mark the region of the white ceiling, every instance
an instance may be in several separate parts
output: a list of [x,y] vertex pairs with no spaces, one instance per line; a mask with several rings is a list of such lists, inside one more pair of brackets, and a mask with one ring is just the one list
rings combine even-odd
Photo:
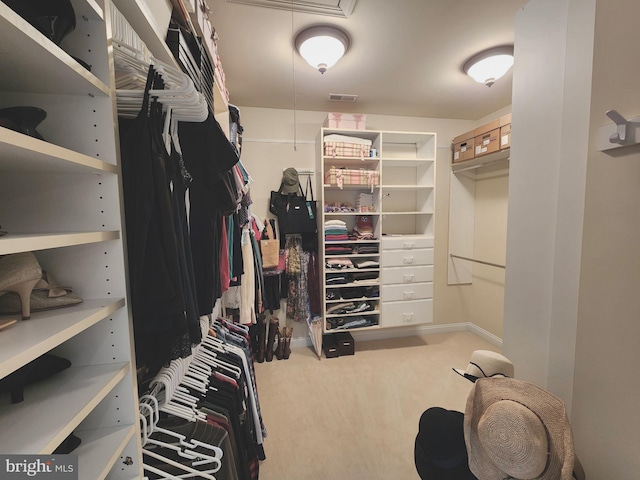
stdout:
[[[523,7],[527,0],[370,0],[322,0],[299,2],[328,4],[339,7],[341,3],[356,3],[348,18],[297,12],[283,9],[281,5],[292,0],[275,0],[282,8],[269,8],[238,3],[227,0],[206,0],[211,10],[211,21],[219,36],[218,48],[232,102],[239,106],[411,116],[477,120],[511,103],[511,71],[490,88],[475,82],[462,72],[461,65],[470,57],[486,48],[513,43],[516,12]],[[332,24],[342,27],[351,36],[351,47],[344,57],[323,75],[311,67],[294,51],[293,40],[297,32],[312,24]],[[357,94],[359,99],[354,103],[327,101],[329,94]]]

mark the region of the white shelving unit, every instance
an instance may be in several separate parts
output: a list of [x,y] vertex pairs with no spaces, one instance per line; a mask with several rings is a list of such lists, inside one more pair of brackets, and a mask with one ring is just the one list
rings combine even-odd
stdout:
[[[327,275],[374,270],[380,272],[375,286],[380,290],[378,296],[356,300],[370,302],[374,310],[360,314],[337,315],[346,318],[370,315],[378,324],[363,329],[375,329],[432,322],[434,213],[436,133],[354,130],[322,128],[317,139],[317,163],[319,199],[319,209],[322,209],[320,239],[320,259],[322,264],[324,333],[333,333],[341,329],[327,329],[326,320],[337,316],[325,313],[331,305],[353,299],[327,299],[327,291],[331,288],[335,291],[356,286],[372,286],[372,284],[351,283],[336,285],[326,283]],[[380,262],[380,269],[333,270],[325,267],[326,247],[332,245],[352,247],[365,243],[377,246],[377,253],[336,255],[340,257],[369,259]],[[361,159],[349,157],[324,155],[323,138],[330,133],[369,139],[379,156]],[[325,222],[334,219],[344,220],[350,232],[361,214],[370,217],[376,240],[367,241],[325,242],[323,231]],[[323,181],[330,167],[379,171],[380,185],[372,188],[367,185],[345,185],[341,188]],[[324,205],[348,203],[355,205],[357,195],[362,192],[373,194],[374,212],[324,212]]]
[[[0,333],[0,377],[4,377],[47,352],[69,359],[72,367],[46,380],[26,387],[22,403],[11,404],[8,393],[0,395],[0,451],[4,453],[49,454],[72,432],[83,441],[77,450],[80,479],[137,479],[142,477],[142,461],[137,409],[137,390],[125,272],[121,185],[112,82],[113,76],[108,47],[110,1],[72,0],[78,23],[59,48],[0,1],[0,107],[33,106],[46,110],[47,118],[37,127],[46,142],[0,127],[0,222],[10,234],[0,238],[0,255],[33,251],[42,267],[61,284],[71,286],[85,301],[73,307],[33,313],[30,320],[22,320]],[[72,56],[91,64],[91,71],[85,70]]]

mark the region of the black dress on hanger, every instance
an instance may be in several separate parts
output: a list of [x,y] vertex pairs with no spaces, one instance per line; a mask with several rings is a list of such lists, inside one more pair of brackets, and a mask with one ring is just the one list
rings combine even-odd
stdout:
[[173,351],[175,338],[184,336],[188,331],[185,313],[185,304],[180,272],[177,244],[166,168],[167,154],[163,144],[153,132],[153,123],[149,114],[158,115],[158,105],[149,107],[149,91],[157,77],[154,71],[150,66],[141,111],[134,120],[119,118],[126,230],[136,357],[138,365],[147,365],[151,371],[156,371],[176,355]]

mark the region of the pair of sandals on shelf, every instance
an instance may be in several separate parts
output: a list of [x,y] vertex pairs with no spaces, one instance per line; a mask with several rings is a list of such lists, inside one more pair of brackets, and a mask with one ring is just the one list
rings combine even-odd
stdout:
[[[71,306],[84,302],[82,298],[75,294],[71,288],[59,286],[51,278],[41,267],[35,255],[31,252],[22,252],[24,253],[11,254],[0,257],[0,315],[16,315],[21,314],[23,320],[29,319],[32,311],[40,311]],[[5,328],[17,322],[14,318],[7,320],[0,320],[0,329]]]

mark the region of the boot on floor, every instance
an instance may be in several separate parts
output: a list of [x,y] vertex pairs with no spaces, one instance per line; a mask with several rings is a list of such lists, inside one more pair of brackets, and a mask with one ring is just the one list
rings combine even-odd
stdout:
[[276,316],[271,316],[269,322],[269,326],[268,335],[265,353],[265,360],[270,363],[273,359],[274,349],[274,344],[279,327],[279,320]]
[[256,326],[257,334],[256,333],[257,339],[256,360],[259,363],[263,363],[265,359],[265,353],[266,331],[267,324],[266,323],[266,316],[262,313],[258,315],[257,320]]
[[278,330],[277,333],[277,348],[275,354],[275,355],[278,360],[283,360],[284,350],[285,332],[287,327],[283,327],[283,328]]
[[290,356],[291,352],[291,341],[293,329],[293,327],[286,327],[284,328],[285,332],[285,338],[284,343],[283,358],[287,360]]

